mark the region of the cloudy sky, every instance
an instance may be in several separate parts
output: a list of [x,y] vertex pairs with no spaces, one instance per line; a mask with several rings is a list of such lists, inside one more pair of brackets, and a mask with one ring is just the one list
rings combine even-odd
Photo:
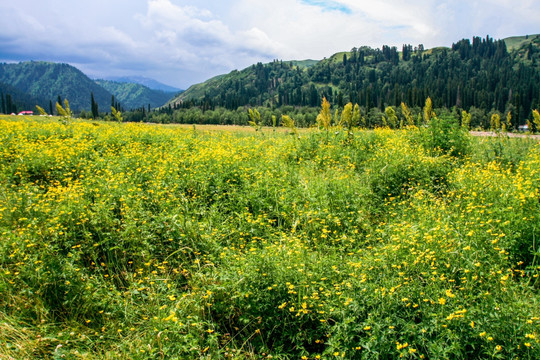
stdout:
[[415,0],[406,2],[399,0],[213,0],[47,0],[17,0],[0,2],[0,62],[40,60],[70,63],[94,78],[135,75],[149,77],[173,86],[184,88],[216,75],[244,68],[256,62],[266,62],[276,59],[321,59],[334,53],[365,45],[379,48],[383,45],[422,44],[427,48],[438,46],[449,46],[460,39],[489,35],[497,39],[511,36],[540,33],[540,7],[537,0]]

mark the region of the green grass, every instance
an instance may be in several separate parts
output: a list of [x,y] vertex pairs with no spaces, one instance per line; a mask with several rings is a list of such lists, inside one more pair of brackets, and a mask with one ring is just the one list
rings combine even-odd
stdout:
[[521,48],[540,36],[539,34],[532,34],[534,35],[522,36],[518,36],[506,38],[504,40],[509,51],[513,51],[517,50]]
[[540,146],[533,140],[494,138],[471,138],[450,119],[434,121],[429,129],[355,131],[351,138],[336,128],[328,135],[314,130],[300,133],[300,138],[279,132],[213,131],[190,128],[75,121],[65,126],[53,118],[0,117],[0,357],[10,359],[198,359],[209,358],[264,359],[491,358],[540,358],[538,240],[540,176]]

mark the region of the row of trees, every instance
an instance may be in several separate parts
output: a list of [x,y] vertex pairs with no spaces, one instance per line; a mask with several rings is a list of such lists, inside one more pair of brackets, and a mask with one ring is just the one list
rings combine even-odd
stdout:
[[[82,118],[89,119],[110,119],[109,112],[99,112],[98,104],[95,100],[93,92],[90,93],[90,111],[82,110],[77,115]],[[61,110],[60,112],[58,107],[69,106],[69,103],[65,105],[66,98],[64,102],[59,94],[55,103],[50,99],[47,109],[38,105],[35,106],[39,113],[43,115],[53,115],[64,116]],[[5,114],[16,113],[21,109],[12,99],[11,95],[0,93],[0,97],[1,101],[0,106],[0,112]],[[114,113],[124,112],[125,110],[120,103],[116,100],[114,95],[112,95],[110,113],[115,120]],[[24,109],[28,110],[32,107],[25,107]]]
[[[420,126],[425,125],[428,118],[425,112],[452,116],[458,119],[470,129],[517,131],[519,125],[515,120],[515,115],[512,111],[500,112],[496,110],[487,111],[476,107],[471,107],[468,111],[463,108],[454,107],[450,108],[442,107],[437,107],[429,96],[422,106],[407,106],[404,101],[397,106],[387,106],[382,110],[377,107],[369,108],[357,103],[350,102],[342,106],[336,104],[328,108],[332,116],[332,124],[348,123],[347,115],[342,119],[343,113],[351,113],[351,119],[356,119],[354,126],[359,126],[365,128],[383,127],[398,128],[410,125]],[[125,119],[129,121],[146,121],[158,123],[200,124],[239,125],[248,125],[250,120],[250,107],[242,107],[232,110],[221,107],[205,110],[200,107],[168,107],[149,112],[144,112],[139,109],[135,112],[129,112],[125,114]],[[261,118],[255,122],[261,126],[273,126],[274,118],[281,119],[283,115],[290,116],[298,127],[310,127],[318,125],[319,107],[298,107],[288,105],[280,107],[254,107]],[[528,119],[530,129],[535,132],[534,115]],[[329,100],[324,98],[323,104],[330,104]],[[432,111],[426,110],[426,106]]]
[[[338,105],[331,109],[330,103],[324,96],[320,110],[312,107],[303,107],[283,106],[279,108],[260,107],[256,108],[239,107],[235,110],[229,110],[223,107],[205,111],[198,107],[185,108],[169,106],[153,111],[144,107],[123,113],[119,110],[120,106],[113,97],[111,103],[116,105],[119,109],[111,104],[111,114],[98,114],[98,107],[91,93],[92,112],[88,113],[84,111],[80,114],[82,118],[101,118],[107,120],[139,122],[194,124],[251,125],[259,129],[263,126],[276,126],[276,119],[283,119],[285,125],[291,128],[316,126],[327,129],[331,126],[344,127],[350,130],[354,127],[371,128],[379,127],[400,128],[407,126],[419,126],[426,125],[435,114],[442,114],[451,115],[460,120],[461,125],[465,128],[487,129],[495,131],[508,131],[517,130],[517,125],[512,121],[513,117],[512,110],[504,113],[494,110],[488,113],[481,109],[472,107],[469,112],[454,107],[450,110],[446,108],[433,109],[433,103],[431,98],[427,98],[423,107],[415,107],[409,108],[403,101],[398,107],[388,106],[382,111],[377,108],[367,108],[350,102],[342,106]],[[55,106],[56,114],[62,117],[65,121],[69,121],[73,115],[67,99],[62,100],[59,95]],[[540,114],[534,109],[531,119],[527,120],[528,128],[534,132],[540,130]],[[42,107],[36,106],[41,115],[48,114]],[[2,101],[2,108],[11,103]],[[52,113],[52,102],[50,102],[50,113]]]
[[18,109],[12,98],[11,94],[8,94],[0,93],[0,111],[5,114],[16,113],[18,112]]

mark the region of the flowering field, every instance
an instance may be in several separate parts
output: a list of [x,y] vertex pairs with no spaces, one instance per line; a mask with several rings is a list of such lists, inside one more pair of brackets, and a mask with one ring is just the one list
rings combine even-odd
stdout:
[[279,132],[211,131],[138,124],[118,124],[75,121],[66,125],[53,120],[0,117],[0,359],[198,359],[202,358],[273,359],[411,359],[540,358],[540,258],[540,145],[533,139],[473,138],[451,123],[437,122],[422,129],[355,131],[351,136],[341,131],[304,131],[298,137]]

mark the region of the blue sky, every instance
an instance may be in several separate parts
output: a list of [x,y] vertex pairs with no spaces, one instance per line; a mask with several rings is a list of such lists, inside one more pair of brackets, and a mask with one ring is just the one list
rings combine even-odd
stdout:
[[324,11],[338,11],[347,14],[352,14],[352,12],[350,8],[346,5],[337,1],[312,0],[303,0],[302,2],[305,4],[318,7],[322,9]]
[[540,33],[540,7],[537,0],[486,0],[452,1],[418,0],[405,2],[396,0],[272,0],[193,1],[189,0],[19,0],[0,2],[0,62],[40,60],[70,63],[92,77],[127,76],[133,75],[149,77],[173,86],[184,88],[217,75],[243,68],[257,62],[266,62],[275,59],[321,59],[334,53],[365,45],[374,47],[424,44],[426,48],[437,46],[449,46],[460,39],[489,35],[497,39],[511,36]]

